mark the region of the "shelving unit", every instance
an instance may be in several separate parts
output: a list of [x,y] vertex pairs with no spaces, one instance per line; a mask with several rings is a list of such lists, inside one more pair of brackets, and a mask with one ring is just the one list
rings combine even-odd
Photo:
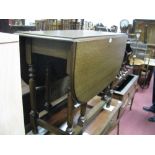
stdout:
[[35,22],[36,26],[36,30],[79,30],[83,29],[84,19],[59,19],[61,20],[55,19],[45,19],[43,20],[36,20]]

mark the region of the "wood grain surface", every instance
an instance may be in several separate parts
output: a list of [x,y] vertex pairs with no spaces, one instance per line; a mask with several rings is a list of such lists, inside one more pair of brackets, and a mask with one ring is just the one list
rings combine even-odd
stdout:
[[26,36],[34,38],[42,38],[46,39],[45,38],[53,40],[60,40],[67,41],[71,41],[71,42],[77,39],[82,39],[89,38],[100,37],[112,35],[116,35],[116,33],[102,32],[95,31],[91,30],[57,30],[53,31],[25,31],[20,33],[21,36]]
[[119,100],[112,99],[111,104],[113,107],[114,105],[114,109],[111,111],[106,110],[102,110],[92,122],[91,124],[86,127],[85,133],[92,135],[96,135],[107,134],[111,131],[111,128],[115,125],[113,124],[118,125],[114,123],[118,122],[117,121],[118,112],[122,104],[122,102],[117,101]]
[[[20,38],[32,38],[32,53],[35,53],[43,55],[66,59],[67,61],[67,66],[66,70],[67,74],[71,77],[71,90],[74,98],[81,103],[88,101],[99,93],[113,81],[121,66],[124,55],[126,43],[127,36],[124,34],[105,33],[92,31],[68,31],[57,31],[35,32],[24,32],[20,34]],[[58,39],[53,39],[56,37]],[[70,39],[70,41],[67,40]]]
[[107,38],[99,40],[88,41],[84,42],[78,42],[77,44],[75,60],[74,76],[73,83],[76,99],[82,103],[88,101],[100,92],[112,82],[117,74],[121,66],[123,60],[125,49],[126,41],[126,37],[125,35],[120,37],[120,36],[111,38]]

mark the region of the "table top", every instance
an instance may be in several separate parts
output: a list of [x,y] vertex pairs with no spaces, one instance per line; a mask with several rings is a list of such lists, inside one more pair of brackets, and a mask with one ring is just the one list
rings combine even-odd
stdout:
[[125,35],[120,33],[103,32],[96,31],[90,30],[53,30],[51,31],[27,31],[19,33],[20,36],[24,36],[38,38],[38,37],[41,38],[54,39],[59,40],[74,41],[78,39],[84,39],[100,37],[112,36]]
[[[24,32],[20,33],[20,38],[24,37],[25,39],[29,39],[29,38],[33,39],[32,44],[32,52],[49,56],[60,58],[68,58],[67,62],[69,62],[67,67],[69,76],[71,76],[71,90],[74,95],[73,96],[78,102],[85,103],[101,91],[110,84],[117,74],[120,68],[123,58],[126,44],[127,35],[123,34],[111,33],[94,31],[78,30],[59,30],[55,31],[34,31]],[[77,43],[75,49],[71,50],[71,44],[64,44],[68,41],[69,43],[73,42]],[[94,84],[98,83],[97,87],[94,88]],[[59,43],[55,42],[55,39],[57,39]],[[115,55],[115,59],[113,59],[113,55]],[[71,52],[74,54],[67,54]],[[53,40],[50,43],[49,40]],[[37,63],[36,66],[37,69]],[[101,71],[104,70],[104,72]]]

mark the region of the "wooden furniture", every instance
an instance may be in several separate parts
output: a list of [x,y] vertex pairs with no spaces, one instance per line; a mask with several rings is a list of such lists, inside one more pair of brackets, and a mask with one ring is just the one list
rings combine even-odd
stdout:
[[[111,104],[113,108],[112,110],[102,109],[94,120],[88,125],[84,131],[83,135],[84,134],[95,135],[106,135],[110,133],[119,123],[119,117],[120,119],[119,112],[120,110],[123,103],[123,102],[120,101],[115,99],[112,99]],[[119,132],[119,127],[118,130]]]
[[128,79],[126,76],[126,80],[124,80],[118,88],[114,92],[111,104],[113,107],[113,109],[111,110],[106,109],[102,110],[90,125],[86,128],[85,132],[88,134],[109,134],[117,125],[117,134],[119,134],[120,122],[121,117],[122,117],[126,107],[130,104],[130,111],[131,109],[133,100],[135,93],[137,89],[137,84],[138,76],[134,75],[128,75]]
[[144,42],[145,43],[154,44],[155,40],[155,20],[139,19],[134,19],[133,21],[133,25],[134,33],[138,33],[136,32],[140,33],[140,41]]
[[[77,122],[80,115],[80,108],[78,107],[77,106],[74,110],[74,114],[73,125],[74,123],[73,133],[74,135],[77,134],[77,131],[79,132],[78,134],[81,132],[81,134],[86,135],[105,135],[109,134],[117,125],[118,132],[119,130],[119,123],[120,119],[119,115],[120,109],[123,104],[121,101],[114,99],[111,100],[111,105],[112,109],[104,108],[104,102],[102,101],[100,96],[95,96],[95,97],[91,99],[88,103],[87,108],[87,114],[86,116],[87,122],[84,127],[83,125],[82,132],[79,130],[79,126],[75,124]],[[47,120],[50,125],[58,126],[61,130],[65,131],[67,126],[66,120],[67,116],[67,107],[65,107],[56,113],[55,113]],[[39,129],[39,134],[53,135],[54,134],[53,132],[49,132],[46,130],[42,128]],[[27,134],[31,135],[34,133],[30,132]],[[92,119],[92,113],[96,115],[95,116],[94,115]],[[119,132],[116,133],[119,134]]]
[[[91,99],[88,103],[87,108],[87,112],[86,119],[88,120],[84,127],[83,126],[82,134],[85,135],[85,134],[92,135],[104,135],[109,134],[112,129],[118,125],[119,121],[118,119],[119,111],[123,103],[121,101],[114,99],[111,100],[111,109],[105,108],[107,107],[102,105],[104,105],[104,101],[102,101],[100,96],[95,96],[95,97]],[[74,132],[79,127],[76,123],[80,114],[80,109],[78,108],[76,108],[74,112],[75,117],[74,118],[74,125],[75,123]],[[60,111],[58,115],[56,116],[60,115],[59,116],[57,120],[53,119],[49,120],[49,123],[52,124],[60,124],[60,118],[62,121],[62,113],[64,113],[65,109],[61,111]],[[66,124],[66,122],[61,121],[64,123],[61,123],[60,128],[63,130],[65,130]],[[92,118],[92,113],[96,115]],[[76,132],[73,133],[76,134]],[[50,134],[52,134],[51,132]]]
[[134,97],[135,92],[137,91],[138,85],[137,86],[138,76],[136,75],[128,75],[127,77],[122,83],[119,87],[114,90],[113,97],[115,99],[117,99],[123,102],[124,107],[129,104],[130,104],[130,110],[131,110]]
[[[114,90],[113,97],[111,98],[116,99],[122,102],[122,104],[119,111],[118,118],[116,119],[120,119],[123,114],[124,111],[127,105],[130,105],[130,111],[132,108],[132,106],[135,93],[138,89],[138,76],[136,75],[128,75],[127,77],[122,83],[119,87]],[[118,124],[118,135],[119,133],[119,122]]]
[[[30,89],[31,107],[31,111],[30,116],[32,129],[34,133],[37,133],[38,131],[37,127],[38,125],[53,131],[59,134],[73,133],[73,114],[74,104],[78,102],[81,107],[79,121],[80,126],[83,126],[85,119],[86,106],[88,101],[103,90],[110,84],[117,74],[120,68],[122,63],[125,50],[125,46],[127,37],[125,34],[105,33],[92,31],[72,30],[65,30],[61,31],[42,31],[26,32],[20,33],[20,43],[21,65],[22,79],[27,83],[29,83]],[[65,132],[52,126],[49,126],[46,122],[39,118],[36,106],[37,106],[36,99],[36,86],[40,86],[38,85],[42,85],[45,87],[46,91],[45,95],[47,111],[50,111],[51,107],[51,101],[54,97],[59,98],[67,94],[67,102],[68,106],[67,111],[67,122],[68,126]],[[58,94],[56,96],[54,92],[60,90]],[[54,89],[51,89],[53,85]]]
[[153,69],[155,65],[155,44],[153,44],[147,43],[148,51],[144,58],[144,63],[141,67],[141,71],[139,75],[139,79],[142,79],[138,81],[142,82],[140,83],[142,84],[140,84],[142,88],[148,88],[150,83],[153,71]]
[[22,101],[22,96],[20,70],[20,66],[19,45],[19,36],[5,33],[0,33],[0,84],[0,134],[10,135],[15,134],[13,135],[21,134],[25,135],[24,126],[23,112]]
[[155,54],[155,50],[154,49],[155,45],[149,43],[145,44],[141,42],[134,42],[130,44],[133,51],[133,57],[131,54],[130,61],[130,65],[134,66],[133,67],[133,73],[140,76],[138,82],[141,88],[148,88],[152,75],[153,69],[153,62]]

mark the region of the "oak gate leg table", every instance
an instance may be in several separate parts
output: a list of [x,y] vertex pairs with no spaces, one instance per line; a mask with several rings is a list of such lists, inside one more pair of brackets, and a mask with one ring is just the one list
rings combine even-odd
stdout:
[[[112,82],[119,71],[123,60],[127,37],[125,34],[108,33],[92,31],[80,30],[58,30],[56,31],[36,31],[22,32],[19,34],[20,38],[21,71],[21,75],[23,80],[29,85],[30,89],[30,99],[31,105],[30,120],[33,133],[37,134],[38,130],[38,125],[42,127],[57,134],[73,134],[73,110],[75,102],[80,103],[81,110],[80,111],[80,116],[78,120],[78,124],[82,127],[85,122],[85,117],[87,102],[92,98],[99,93],[104,89]],[[41,79],[42,74],[40,72],[42,65],[42,60],[36,61],[38,55],[42,57],[46,56],[50,59],[60,59],[66,63],[65,69],[65,73],[63,78],[67,78],[67,81],[65,81],[65,89],[62,94],[67,94],[67,128],[65,132],[55,127],[50,125],[45,121],[40,118],[37,110],[36,93],[36,87],[41,80],[42,80],[46,89],[46,94],[45,96],[47,109],[50,109],[50,102],[51,98],[50,96],[52,92],[50,89],[50,80],[53,84],[56,80],[51,78],[48,71],[49,70],[48,65],[45,65],[44,69],[46,78]],[[55,61],[51,62],[54,64]],[[57,68],[55,68],[56,73]],[[45,64],[48,64],[46,61]]]

